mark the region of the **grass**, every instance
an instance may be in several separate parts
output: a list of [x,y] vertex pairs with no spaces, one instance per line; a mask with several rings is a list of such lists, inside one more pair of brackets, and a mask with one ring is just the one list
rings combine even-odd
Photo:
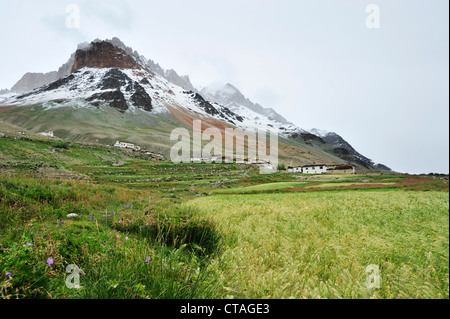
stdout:
[[[145,155],[112,148],[46,139],[11,136],[0,137],[0,298],[291,298],[448,298],[448,176],[421,176],[393,175],[305,176],[283,173],[260,175],[257,169],[235,164],[177,164],[153,161]],[[383,286],[375,291],[365,288],[365,267],[370,264],[380,265]],[[81,276],[81,289],[68,289],[64,284],[67,274],[64,269],[74,263],[86,273]],[[67,214],[77,214],[78,218],[70,219]],[[53,258],[53,264],[47,265],[48,258]]]
[[[207,261],[219,250],[220,236],[213,223],[206,219],[198,219],[193,211],[167,206],[154,206],[142,200],[144,193],[139,191],[94,185],[81,181],[64,182],[18,176],[14,177],[0,177],[0,219],[0,275],[0,297],[6,298],[203,298],[215,295],[210,286],[215,277],[209,274]],[[65,268],[68,264],[75,264],[86,273],[82,280],[84,286],[90,289],[72,290],[64,286]],[[71,220],[65,216],[70,213],[79,214],[77,220]],[[50,266],[46,265],[47,258],[53,258],[54,264]],[[113,220],[106,219],[102,216],[110,215],[115,211]],[[6,279],[7,272],[12,274]],[[148,256],[150,261],[145,261]]]
[[216,194],[231,193],[251,193],[254,191],[260,191],[275,190],[288,188],[301,187],[308,183],[305,182],[279,182],[275,183],[268,183],[251,186],[237,188],[218,190],[215,192]]
[[[354,186],[356,185],[360,186],[364,186],[364,184],[358,183],[321,183],[321,184],[306,186],[309,187],[325,188],[336,187]],[[383,185],[381,186],[388,185],[395,185],[395,183],[391,182],[379,182],[371,184],[379,185]]]
[[[449,298],[449,271],[448,194],[440,192],[394,192],[390,191],[356,192],[335,192],[243,195],[223,195],[192,200],[188,205],[200,210],[204,216],[212,217],[223,231],[231,237],[221,261],[226,265],[224,273],[229,275],[223,277],[223,297],[244,298]],[[381,275],[381,289],[366,289],[365,281],[368,275],[364,270],[371,264],[379,265]]]

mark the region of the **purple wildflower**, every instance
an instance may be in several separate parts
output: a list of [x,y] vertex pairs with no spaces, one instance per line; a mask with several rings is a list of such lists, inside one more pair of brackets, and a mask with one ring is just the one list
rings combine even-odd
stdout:
[[48,267],[49,266],[51,266],[54,262],[53,258],[49,257],[47,260]]
[[26,242],[26,245],[31,246],[33,246],[33,244],[29,242]]
[[149,262],[151,258],[148,256],[145,258],[145,262],[148,263]]
[[6,278],[10,278],[11,274],[11,272],[7,272],[5,275]]

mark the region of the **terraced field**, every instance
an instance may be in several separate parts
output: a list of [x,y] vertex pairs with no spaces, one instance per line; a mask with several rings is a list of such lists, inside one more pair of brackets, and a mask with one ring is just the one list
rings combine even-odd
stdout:
[[[379,175],[317,176],[284,173],[261,175],[256,167],[232,164],[177,164],[154,161],[146,155],[99,145],[87,145],[41,138],[25,138],[8,134],[0,138],[0,298],[281,298],[448,298],[449,281],[448,176]],[[67,276],[65,268],[73,263],[84,271],[80,289],[70,289],[64,284]],[[372,263],[380,268],[381,288],[366,288],[366,267]]]

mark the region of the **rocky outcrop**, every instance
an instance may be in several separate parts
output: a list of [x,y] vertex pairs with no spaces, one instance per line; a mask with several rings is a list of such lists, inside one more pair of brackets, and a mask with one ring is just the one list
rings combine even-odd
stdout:
[[231,124],[236,125],[236,124],[231,118],[237,121],[242,122],[243,118],[237,114],[228,109],[228,108],[218,104],[213,105],[208,101],[203,98],[200,94],[192,91],[184,91],[184,94],[190,95],[198,106],[202,108],[207,113],[212,116],[219,117]]
[[132,100],[134,106],[137,107],[144,109],[146,111],[151,111],[152,109],[152,100],[151,98],[142,86],[140,86],[137,82],[133,82],[132,89],[134,92],[131,96],[131,102]]
[[240,105],[247,108],[258,114],[265,116],[269,119],[280,123],[286,125],[292,125],[292,124],[271,108],[265,108],[259,104],[251,101],[246,97],[235,87],[229,83],[228,83],[223,86],[219,88],[211,87],[206,87],[200,90],[200,94],[209,100],[228,107],[231,111],[237,111]]
[[364,156],[358,152],[344,139],[339,135],[333,132],[329,132],[321,138],[327,143],[346,150],[352,155],[370,166],[373,166],[374,164],[372,160]]
[[126,111],[128,108],[125,98],[123,94],[120,90],[115,90],[117,91],[108,91],[94,94],[90,97],[85,99],[88,101],[92,102],[91,104],[95,106],[99,106],[101,104],[107,103],[109,106],[117,109],[122,112]]
[[86,48],[78,49],[75,53],[74,61],[71,72],[74,72],[84,67],[97,68],[112,68],[114,67],[122,69],[142,69],[141,65],[136,62],[136,60],[121,49],[106,41],[102,41],[100,42],[91,42]]
[[379,163],[373,166],[376,167],[374,168],[390,171],[391,171],[393,170],[389,167],[383,164]]
[[316,135],[309,133],[299,133],[295,132],[295,133],[288,134],[290,138],[301,140],[306,143],[310,145],[312,145],[312,141],[316,141],[322,144],[326,144],[326,142],[320,137]]
[[347,149],[341,147],[337,147],[333,149],[333,153],[340,158],[348,162],[349,163],[356,163],[368,169],[369,169],[373,166],[350,153]]
[[164,77],[169,81],[181,87],[186,90],[197,92],[197,91],[192,84],[189,78],[190,77],[186,75],[184,76],[179,76],[175,70],[171,69],[164,72]]
[[127,76],[117,68],[113,68],[104,75],[98,89],[105,90],[105,92],[97,93],[86,99],[88,101],[95,106],[106,103],[106,104],[123,112],[129,108],[129,106],[123,92],[125,92],[131,95],[130,99],[133,105],[134,106],[148,111],[152,111],[152,99],[141,85]]

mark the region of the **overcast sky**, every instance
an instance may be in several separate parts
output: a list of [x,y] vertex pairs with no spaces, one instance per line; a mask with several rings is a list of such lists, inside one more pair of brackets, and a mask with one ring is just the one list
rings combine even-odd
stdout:
[[[410,173],[449,172],[449,2],[445,0],[344,0],[278,0],[189,0],[140,1],[136,0],[68,1],[1,0],[0,9],[0,88],[10,88],[27,72],[46,72],[54,70],[66,62],[80,42],[117,37],[146,57],[157,62],[166,69],[173,68],[180,74],[188,74],[195,86],[205,86],[214,82],[233,84],[253,101],[274,109],[294,124],[306,129],[317,128],[337,132],[364,155],[397,171]],[[379,28],[368,28],[367,21],[373,22],[375,11],[365,12],[370,3],[379,7]],[[72,23],[73,11],[66,11],[72,3],[79,8],[79,29]]]

